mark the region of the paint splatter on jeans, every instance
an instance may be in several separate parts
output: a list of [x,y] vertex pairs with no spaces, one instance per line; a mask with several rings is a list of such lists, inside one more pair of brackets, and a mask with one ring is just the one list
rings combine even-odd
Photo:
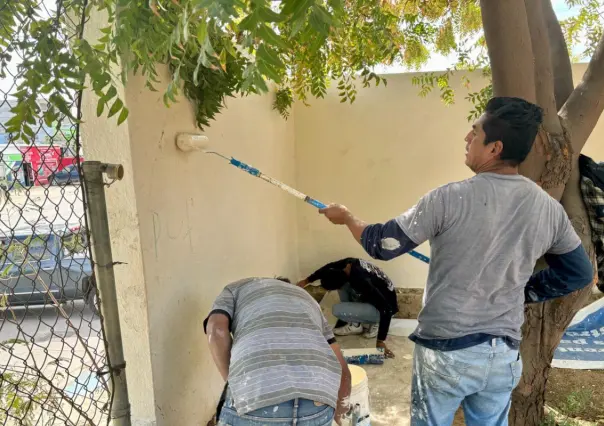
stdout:
[[275,426],[331,426],[334,418],[335,412],[334,408],[308,400],[302,399],[297,399],[266,407],[256,410],[246,414],[240,415],[234,410],[232,399],[227,399],[220,416],[218,426],[262,426],[266,425]]
[[507,426],[512,392],[519,383],[522,371],[522,363],[517,350],[510,349],[503,339],[493,339],[492,341],[465,349],[454,351],[435,351],[416,344],[414,355],[412,385],[411,426],[447,426],[452,424],[456,412],[460,405],[463,407],[466,424],[470,426]]

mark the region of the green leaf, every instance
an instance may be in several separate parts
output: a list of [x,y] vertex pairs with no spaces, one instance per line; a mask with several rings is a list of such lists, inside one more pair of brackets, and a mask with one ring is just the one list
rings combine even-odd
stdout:
[[264,93],[268,92],[268,87],[266,83],[260,74],[256,73],[255,73],[253,82],[255,87],[259,89],[260,91]]
[[331,17],[325,12],[323,8],[315,5],[311,14],[309,21],[313,29],[321,34],[321,35],[326,36],[329,34],[330,27],[332,23]]
[[129,114],[129,112],[127,108],[125,107],[123,107],[120,114],[118,118],[117,124],[119,125],[123,123],[127,118]]
[[213,56],[216,54],[210,41],[209,37],[207,37],[203,46],[203,48],[206,52],[208,55]]
[[221,53],[219,57],[220,64],[223,71],[226,72],[227,60],[227,53],[225,49],[222,49]]
[[208,36],[207,23],[203,17],[199,22],[198,24],[197,33],[197,39],[200,45],[200,46],[204,46],[207,36]]
[[123,106],[123,102],[118,98],[113,104],[110,109],[108,115],[108,117],[111,117],[121,110]]
[[102,99],[99,99],[98,104],[97,102],[97,107],[96,111],[97,117],[99,117],[103,114],[105,103],[106,102]]
[[257,53],[258,57],[262,60],[276,67],[283,68],[285,67],[283,63],[280,59],[277,53],[273,51],[270,47],[267,47],[264,43],[259,46]]
[[272,22],[276,23],[284,21],[285,19],[283,16],[275,12],[271,9],[267,7],[259,7],[256,12],[260,18],[261,19],[265,22]]
[[185,7],[182,12],[181,21],[182,26],[183,30],[182,32],[183,36],[183,42],[187,42],[188,41],[189,33],[189,29],[188,10],[186,6]]
[[28,126],[26,125],[22,125],[23,133],[30,137],[33,140],[35,138],[35,134],[32,129]]
[[251,31],[255,29],[258,24],[258,18],[256,14],[255,13],[251,13],[243,19],[238,25],[239,30],[244,30]]
[[103,98],[105,101],[106,102],[110,101],[111,99],[117,95],[117,89],[112,85],[107,92],[103,97]]
[[262,74],[266,76],[277,83],[281,83],[282,79],[280,76],[270,65],[263,61],[259,61],[257,64],[258,68]]
[[259,36],[263,38],[263,40],[272,45],[279,48],[283,49],[287,49],[288,45],[279,35],[275,33],[273,29],[265,25],[263,25],[258,28],[257,32]]
[[308,11],[311,7],[315,5],[315,0],[294,0],[295,6],[293,7],[291,20],[295,21],[305,17]]
[[297,35],[303,27],[305,23],[305,19],[301,18],[302,19],[299,19],[293,23],[292,28],[290,35],[290,39]]
[[321,5],[319,4],[315,4],[313,8],[313,12],[312,13],[317,15],[322,22],[329,26],[333,25],[333,20],[331,16],[327,10]]

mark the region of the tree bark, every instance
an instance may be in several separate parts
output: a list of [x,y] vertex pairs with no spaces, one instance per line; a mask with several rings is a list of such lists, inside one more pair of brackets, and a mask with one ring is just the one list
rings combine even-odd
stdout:
[[587,70],[578,86],[574,90],[560,111],[560,115],[563,119],[571,132],[573,151],[580,152],[594,128],[604,109],[604,35],[599,43],[595,53],[591,60]]
[[[481,0],[483,23],[491,63],[495,96],[517,96],[539,104],[545,110],[544,125],[530,155],[520,169],[521,174],[541,183],[543,188],[557,200],[561,200],[583,243],[594,260],[591,230],[579,186],[578,154],[586,141],[604,107],[604,48],[601,44],[589,67],[582,84],[573,91],[569,54],[550,0],[513,0]],[[591,291],[590,287],[563,298],[527,307],[521,349],[524,365],[523,378],[514,393],[510,419],[511,426],[537,426],[542,422],[547,380],[555,350],[566,328],[578,310],[584,305]],[[556,112],[563,103],[560,118]]]
[[525,6],[534,60],[536,102],[544,109],[544,127],[547,132],[562,134],[562,128],[557,113],[556,102],[554,94],[554,76],[552,68],[550,42],[549,36],[543,13],[544,5],[549,0],[525,0]]
[[560,199],[571,170],[571,155],[557,112],[554,90],[554,76],[551,58],[550,40],[544,15],[545,4],[550,0],[525,0],[525,6],[531,41],[534,63],[536,103],[542,107],[544,111],[543,131],[540,132],[535,142],[535,146],[521,167],[521,173],[532,180],[541,182],[542,187],[556,199]]
[[480,3],[486,42],[492,70],[493,88],[495,96],[507,96],[520,97],[532,102],[536,102],[535,81],[531,40],[524,0],[481,0]]
[[[592,285],[584,289],[569,296],[544,303],[531,305],[525,311],[525,321],[522,332],[523,336],[521,350],[524,367],[521,382],[513,394],[512,408],[510,412],[509,424],[513,426],[539,426],[543,420],[546,388],[552,361],[555,351],[566,328],[578,310],[585,305],[591,293]],[[580,176],[577,160],[579,155],[575,155],[572,171],[562,198],[562,202],[574,227],[595,264],[595,254],[591,240],[591,228],[579,186]],[[593,284],[597,279],[597,272],[595,272]]]
[[542,1],[543,15],[547,27],[550,49],[550,56],[552,68],[554,76],[554,91],[556,102],[556,109],[558,112],[567,100],[574,89],[572,66],[566,42],[559,22],[552,6],[551,0]]

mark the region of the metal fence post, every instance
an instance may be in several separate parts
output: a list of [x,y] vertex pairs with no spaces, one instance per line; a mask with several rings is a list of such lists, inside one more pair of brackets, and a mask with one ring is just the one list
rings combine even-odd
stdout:
[[112,255],[106,206],[104,174],[110,179],[119,180],[123,177],[123,167],[119,165],[105,164],[95,161],[85,161],[82,166],[84,178],[88,220],[90,229],[91,243],[96,281],[101,301],[101,312],[104,320],[105,334],[108,346],[107,350],[113,377],[112,384],[112,403],[110,417],[114,426],[131,426],[131,417],[126,378],[125,363],[122,344],[122,339],[115,285],[114,266]]

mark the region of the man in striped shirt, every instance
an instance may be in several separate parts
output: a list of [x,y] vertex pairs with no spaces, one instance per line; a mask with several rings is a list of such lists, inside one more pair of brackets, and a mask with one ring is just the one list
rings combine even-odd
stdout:
[[277,421],[290,422],[298,426],[330,426],[334,420],[339,423],[342,415],[348,410],[344,402],[350,394],[350,373],[332,332],[317,303],[307,292],[282,280],[266,278],[249,278],[228,285],[217,298],[210,313],[204,323],[212,356],[222,376],[229,383],[226,400],[220,414],[219,425],[240,426],[250,425],[265,420],[270,423]]

